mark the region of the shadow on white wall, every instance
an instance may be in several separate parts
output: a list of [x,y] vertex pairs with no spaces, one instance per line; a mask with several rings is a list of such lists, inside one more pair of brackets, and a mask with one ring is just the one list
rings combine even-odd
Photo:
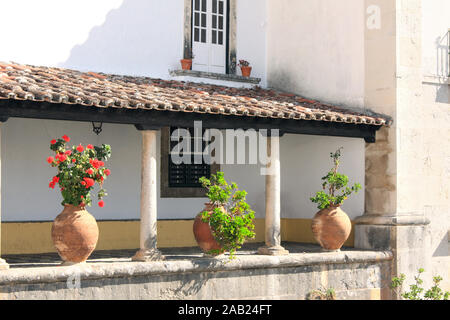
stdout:
[[103,24],[92,28],[86,41],[73,47],[67,60],[58,64],[59,67],[88,71],[94,71],[117,74],[146,76],[168,78],[168,69],[178,67],[179,61],[182,55],[183,35],[183,15],[184,1],[136,0],[124,0],[119,8],[109,11]]

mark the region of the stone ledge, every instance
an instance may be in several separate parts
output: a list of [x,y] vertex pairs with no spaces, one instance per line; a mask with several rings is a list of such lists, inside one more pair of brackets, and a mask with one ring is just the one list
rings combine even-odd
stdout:
[[357,225],[380,225],[393,226],[424,225],[428,225],[431,221],[423,215],[391,215],[393,216],[383,215],[365,214],[358,217],[353,221]]
[[422,79],[422,83],[429,84],[442,85],[446,85],[446,84],[450,85],[450,77],[448,76],[427,75],[426,75],[423,75]]
[[217,80],[237,82],[241,82],[253,84],[258,84],[261,82],[261,78],[250,77],[246,77],[237,75],[227,74],[223,74],[207,72],[200,71],[186,70],[169,70],[169,74],[174,77],[179,76],[187,76],[192,77],[212,79]]
[[90,263],[68,266],[11,269],[0,272],[0,285],[64,282],[76,273],[82,280],[112,278],[122,278],[157,275],[229,271],[252,269],[280,268],[319,265],[367,263],[377,263],[392,260],[393,256],[391,251],[355,251],[320,253],[299,253],[282,256],[262,256],[251,254],[238,255],[235,259],[230,261],[227,256],[223,259],[207,258],[195,258],[188,260],[145,262],[133,262],[129,261],[110,263]]

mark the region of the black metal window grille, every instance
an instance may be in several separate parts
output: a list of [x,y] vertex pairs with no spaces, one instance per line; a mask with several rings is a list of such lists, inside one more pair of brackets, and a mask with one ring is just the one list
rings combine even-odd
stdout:
[[[191,160],[191,164],[180,163],[182,164],[177,164],[173,163],[171,155],[174,148],[181,140],[181,138],[177,140],[173,141],[169,138],[169,152],[167,162],[168,160],[168,173],[169,187],[178,188],[200,188],[199,178],[204,176],[210,179],[211,171],[211,166],[205,163],[203,157],[201,157],[201,163],[197,165],[194,161],[195,154],[194,151],[194,146],[195,140],[193,128],[186,128],[190,133],[191,138],[190,141],[190,151],[189,155]],[[196,137],[201,139],[201,152],[203,151],[206,145],[202,138],[204,133],[203,129],[201,137]],[[177,128],[176,127],[170,127],[170,136]],[[184,150],[180,156],[185,156],[186,154]]]

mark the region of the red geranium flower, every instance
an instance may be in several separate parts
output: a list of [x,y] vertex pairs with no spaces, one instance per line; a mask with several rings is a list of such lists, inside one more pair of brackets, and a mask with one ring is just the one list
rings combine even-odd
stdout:
[[[52,177],[48,187],[54,189],[57,184],[64,198],[63,203],[83,206],[91,204],[91,200],[86,201],[86,197],[90,198],[90,192],[97,181],[101,187],[106,176],[103,172],[106,168],[99,168],[105,165],[99,158],[99,154],[103,155],[105,161],[109,158],[110,146],[104,145],[97,147],[90,144],[84,146],[80,144],[65,149],[65,143],[70,141],[69,136],[65,135],[62,138],[49,140],[51,143],[50,148],[55,154],[46,159],[49,164],[54,167],[58,166],[58,174]],[[99,195],[105,194],[105,190],[101,189]],[[104,204],[102,200],[99,204],[102,208]],[[111,174],[108,169],[107,174]],[[68,165],[69,161],[72,165]]]
[[95,183],[95,181],[93,179],[86,177],[82,179],[84,180],[86,184],[86,188],[92,187]]
[[96,169],[97,169],[104,165],[104,162],[102,161],[97,160],[99,159],[94,159],[91,164],[92,164],[92,166]]
[[104,201],[102,200],[101,199],[98,203],[99,207],[104,207]]
[[111,172],[110,171],[109,169],[105,169],[104,172],[106,176],[109,176]]

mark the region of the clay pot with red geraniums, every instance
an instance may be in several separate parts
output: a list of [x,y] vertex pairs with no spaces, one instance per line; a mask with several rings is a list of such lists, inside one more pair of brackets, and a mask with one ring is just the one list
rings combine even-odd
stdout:
[[99,231],[95,218],[86,210],[86,206],[92,205],[91,192],[97,182],[101,188],[97,194],[98,207],[105,207],[103,197],[107,195],[103,185],[105,179],[111,172],[106,168],[104,163],[111,155],[110,145],[94,146],[90,144],[84,146],[80,144],[67,149],[66,143],[70,141],[69,136],[65,135],[61,138],[50,141],[50,149],[56,154],[47,158],[47,162],[58,170],[57,174],[53,177],[48,186],[53,189],[58,185],[63,199],[63,210],[55,219],[52,225],[52,239],[55,247],[64,264],[67,265],[85,262],[94,250],[98,241]]
[[239,64],[238,65],[241,69],[242,76],[246,77],[250,77],[252,69],[249,62],[245,60],[239,60]]
[[333,153],[329,153],[335,166],[321,179],[323,180],[322,187],[323,191],[317,192],[315,196],[310,198],[312,202],[316,203],[320,210],[315,215],[312,221],[311,227],[315,239],[321,246],[324,251],[339,251],[351,233],[351,222],[347,214],[340,208],[344,201],[354,192],[358,192],[361,188],[360,184],[356,183],[351,187],[347,187],[349,180],[347,176],[337,172],[340,163],[341,151],[342,147]]
[[254,212],[246,202],[247,191],[243,190],[239,190],[235,182],[228,184],[224,178],[224,172],[217,172],[216,174],[212,174],[209,179],[205,177],[200,178],[199,181],[206,190],[206,195],[209,199],[209,203],[206,203],[203,211],[196,216],[193,227],[193,232],[199,246],[204,253],[214,256],[220,255],[226,252],[230,253],[230,259],[234,258],[237,249],[241,248],[244,242],[255,237],[254,228]]

